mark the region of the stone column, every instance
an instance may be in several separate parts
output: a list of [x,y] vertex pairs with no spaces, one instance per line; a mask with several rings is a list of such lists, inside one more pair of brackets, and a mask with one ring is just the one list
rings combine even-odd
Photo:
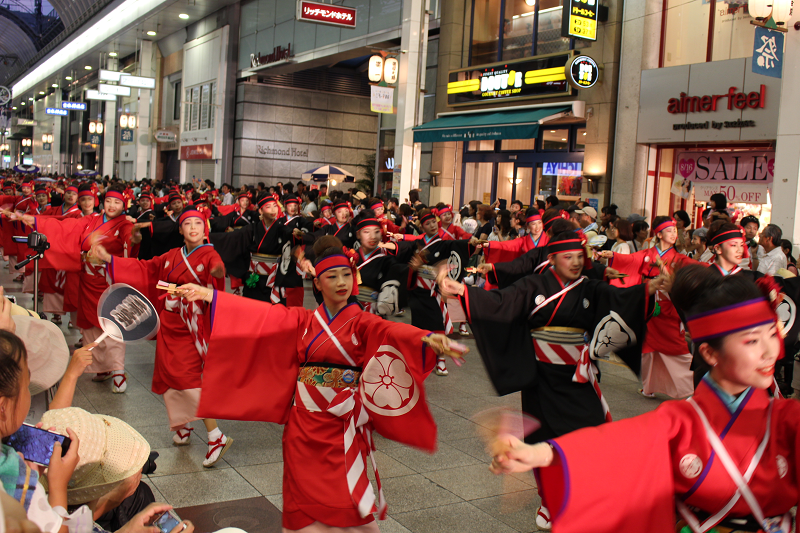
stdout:
[[[116,132],[117,116],[117,106],[116,101],[104,101],[104,110],[102,118],[104,126],[103,139],[103,148],[102,167],[100,170],[101,175],[105,176],[114,177],[117,136]],[[118,59],[110,57],[107,61],[107,69],[113,71],[118,70]]]
[[[136,142],[136,161],[133,179],[140,180],[151,176],[148,169],[148,157],[151,148],[150,121],[150,102],[151,90],[145,89],[131,89],[139,92],[137,111],[137,128],[134,134]],[[152,61],[153,49],[152,41],[143,40],[141,44],[139,67],[140,75],[144,77],[154,77],[154,66]]]

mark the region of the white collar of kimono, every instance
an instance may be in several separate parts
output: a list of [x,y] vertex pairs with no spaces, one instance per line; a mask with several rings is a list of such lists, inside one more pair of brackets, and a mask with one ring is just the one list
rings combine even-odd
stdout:
[[[314,314],[315,317],[325,332],[343,356],[348,362],[352,366],[356,366],[354,359],[349,355],[339,341],[332,332],[326,322],[322,317],[318,307]],[[326,309],[326,315],[328,312],[326,307]]]

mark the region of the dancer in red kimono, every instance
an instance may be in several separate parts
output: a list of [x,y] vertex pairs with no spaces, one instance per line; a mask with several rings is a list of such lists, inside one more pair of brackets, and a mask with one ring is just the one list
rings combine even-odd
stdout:
[[[211,244],[204,244],[206,219],[196,208],[186,207],[179,217],[180,231],[185,240],[185,246],[149,260],[115,257],[106,251],[102,244],[98,244],[93,251],[94,255],[109,265],[108,270],[113,283],[126,283],[138,289],[159,307],[160,328],[158,333],[151,391],[163,395],[173,436],[173,443],[177,446],[189,445],[192,429],[190,422],[198,419],[197,415],[204,358],[207,351],[204,316],[208,311],[208,306],[201,301],[187,302],[174,292],[166,292],[158,288],[163,285],[194,283],[206,287],[211,283],[215,289],[225,291],[225,267]],[[221,433],[215,419],[205,418],[204,422],[208,435],[208,451],[202,466],[211,468],[226,452],[234,440]]]
[[[687,315],[687,327],[711,369],[688,401],[666,401],[656,410],[637,417],[582,430],[528,447],[512,436],[500,435],[491,443],[493,472],[512,472],[539,468],[540,486],[553,515],[555,533],[591,532],[604,533],[648,531],[652,533],[695,532],[792,532],[791,509],[799,504],[800,404],[794,400],[775,399],[768,394],[782,342],[770,283],[758,286],[744,276],[721,277],[705,266],[693,265],[678,270],[670,294],[675,306]],[[623,498],[617,498],[609,506],[607,493],[597,490],[597,479],[607,480]],[[599,461],[596,450],[607,451]]]
[[[62,317],[66,312],[64,305],[64,291],[66,286],[67,276],[67,271],[45,267],[40,268],[41,274],[39,284],[39,291],[43,296],[42,312],[53,314],[52,322],[58,325],[62,324]],[[78,196],[78,187],[71,185],[64,190],[62,206],[50,207],[43,212],[42,216],[73,218],[80,216],[81,210],[77,204]]]
[[[325,531],[378,532],[373,512],[384,518],[386,509],[374,455],[373,429],[387,438],[431,452],[436,448],[436,426],[425,400],[424,380],[433,367],[437,353],[451,349],[448,338],[363,312],[356,303],[348,303],[355,281],[351,259],[343,254],[341,241],[326,236],[315,243],[315,286],[323,293],[323,303],[315,310],[269,304],[193,285],[183,286],[189,300],[201,299],[211,304],[209,348],[205,363],[199,416],[269,422],[285,424],[283,439],[283,532],[321,532]],[[368,456],[373,466],[378,487],[378,503],[366,473]],[[231,346],[236,345],[236,357],[230,357]]]
[[442,238],[453,240],[466,240],[471,238],[473,235],[453,223],[453,215],[452,206],[446,205],[436,210],[436,214],[439,219],[439,223],[440,229],[444,232],[445,236]]
[[[656,296],[657,306],[652,320],[648,322],[647,333],[645,337],[642,355],[642,380],[643,388],[639,391],[644,397],[653,398],[658,392],[674,398],[688,397],[694,390],[691,367],[692,356],[689,350],[680,318],[666,293],[660,291]],[[685,262],[693,262],[690,258],[677,252],[674,246],[677,236],[676,224],[672,218],[661,215],[654,220],[653,229],[656,240],[655,246],[630,254],[618,254],[608,251],[600,252],[600,256],[609,259],[608,266],[624,274],[629,274],[627,278],[613,281],[611,284],[628,287],[657,277],[663,269],[672,269],[671,265],[679,265]]]
[[[546,246],[549,240],[548,234],[544,230],[544,226],[541,215],[536,207],[530,207],[526,213],[526,227],[527,233],[524,237],[513,239],[506,241],[491,241],[484,245],[484,258],[486,264],[494,264],[508,262],[512,261],[527,252],[533,249]],[[497,287],[490,282],[483,288],[489,290]]]
[[[88,217],[59,219],[48,217],[37,217],[26,215],[20,218],[24,223],[45,234],[51,246],[46,254],[47,262],[56,269],[80,273],[78,313],[78,324],[85,344],[93,343],[103,332],[98,321],[97,306],[100,297],[109,284],[106,266],[89,253],[93,245],[101,243],[110,254],[122,257],[136,256],[136,249],[141,236],[132,234],[133,225],[123,216],[124,202],[121,190],[111,187],[105,194],[103,214],[93,214]],[[107,337],[93,352],[93,363],[86,368],[86,372],[98,374],[92,380],[99,381],[113,379],[112,393],[122,393],[128,388],[124,371],[125,345]]]
[[[14,265],[25,258],[24,252],[27,248],[24,244],[16,243],[13,238],[27,235],[28,231],[22,223],[18,220],[13,220],[5,218],[3,235],[4,241],[3,240],[4,253],[9,256],[9,268],[12,273],[18,271],[14,269]],[[32,215],[38,214],[38,205],[32,193],[34,184],[30,181],[24,181],[21,186],[22,196],[0,196],[0,205],[9,206],[11,211],[25,215],[31,214]],[[18,282],[24,282],[24,273],[20,273],[13,281]]]

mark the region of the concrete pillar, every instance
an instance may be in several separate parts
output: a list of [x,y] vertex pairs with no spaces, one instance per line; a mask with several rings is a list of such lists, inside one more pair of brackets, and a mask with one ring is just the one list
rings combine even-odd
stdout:
[[784,238],[792,241],[796,246],[800,241],[800,111],[796,104],[800,98],[800,33],[790,28],[786,36],[781,88],[780,111],[778,123],[773,187],[771,196],[772,208],[771,222],[782,228]]
[[[104,124],[102,166],[100,170],[101,175],[105,176],[114,177],[117,136],[116,132],[117,118],[117,108],[116,101],[106,101],[104,104],[103,120]],[[113,71],[118,71],[118,58],[108,58],[106,69]]]
[[616,204],[620,213],[633,213],[646,214],[645,197],[647,177],[647,145],[636,144],[641,78],[641,70],[658,68],[658,57],[660,46],[662,7],[662,0],[647,0],[643,2],[624,2],[618,97],[613,169],[611,185],[611,203]]
[[[137,129],[135,133],[136,145],[136,158],[134,179],[139,180],[151,177],[148,168],[148,161],[151,149],[150,120],[151,107],[150,103],[151,95],[151,90],[145,89],[138,89],[139,93],[137,111]],[[144,77],[154,77],[155,73],[152,59],[153,51],[153,42],[145,40],[141,44],[139,65],[140,69],[140,75]]]
[[[400,165],[402,171],[394,173],[394,180],[400,177],[399,197],[401,201],[407,198],[410,190],[419,186],[419,149],[415,149],[413,141],[413,127],[417,125],[418,115],[418,105],[420,105],[420,70],[424,71],[425,58],[422,54],[422,44],[423,16],[428,17],[424,12],[425,0],[404,0],[403,5],[401,40],[400,69],[397,89],[397,123],[395,140],[395,166]],[[393,188],[397,191],[397,185],[393,183]]]

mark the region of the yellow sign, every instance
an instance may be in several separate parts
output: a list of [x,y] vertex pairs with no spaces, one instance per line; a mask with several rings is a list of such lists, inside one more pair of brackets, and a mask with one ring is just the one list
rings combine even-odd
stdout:
[[[597,22],[591,19],[585,18],[583,16],[570,14],[570,34],[576,37],[591,40],[596,40]],[[576,6],[574,10],[578,9]]]
[[597,26],[600,6],[598,4],[597,0],[564,0],[563,3],[561,35],[568,38],[577,38],[594,41],[597,40]]

